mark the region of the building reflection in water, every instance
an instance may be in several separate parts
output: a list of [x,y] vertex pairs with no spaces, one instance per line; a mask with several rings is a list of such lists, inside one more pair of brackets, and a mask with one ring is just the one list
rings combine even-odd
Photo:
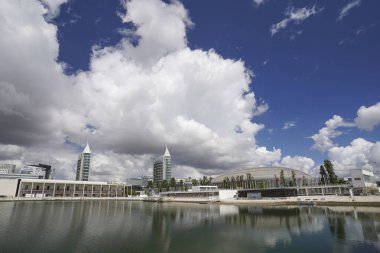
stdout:
[[[265,252],[267,248],[288,247],[310,247],[310,239],[312,236],[315,250],[329,250],[331,246],[338,250],[345,250],[339,247],[349,247],[359,244],[372,245],[373,249],[379,249],[380,221],[380,208],[328,207],[269,207],[175,203],[150,203],[123,201],[108,201],[43,202],[17,202],[1,203],[0,230],[4,252],[40,252],[42,247],[44,252],[171,252]],[[335,245],[314,243],[331,237]]]

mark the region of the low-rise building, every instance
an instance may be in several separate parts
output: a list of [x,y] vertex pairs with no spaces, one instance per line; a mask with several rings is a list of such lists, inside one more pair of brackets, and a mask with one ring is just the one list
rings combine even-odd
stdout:
[[351,172],[352,185],[354,193],[355,194],[359,194],[363,193],[363,194],[379,192],[377,185],[375,181],[375,177],[373,171],[368,170],[364,169],[352,169]]
[[88,181],[60,180],[20,178],[0,178],[0,197],[20,197],[31,198],[35,197],[39,198],[52,197],[56,198],[59,197],[68,197],[72,198],[79,197],[127,197],[132,191],[132,186],[124,183],[117,184],[115,183]]

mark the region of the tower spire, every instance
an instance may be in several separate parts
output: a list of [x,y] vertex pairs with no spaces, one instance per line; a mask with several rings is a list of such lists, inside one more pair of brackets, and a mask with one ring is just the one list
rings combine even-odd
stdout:
[[166,149],[165,152],[163,156],[169,156],[170,157],[171,156],[167,146],[166,145]]
[[85,153],[90,154],[91,152],[88,142],[88,140],[85,148],[83,151],[83,153]]

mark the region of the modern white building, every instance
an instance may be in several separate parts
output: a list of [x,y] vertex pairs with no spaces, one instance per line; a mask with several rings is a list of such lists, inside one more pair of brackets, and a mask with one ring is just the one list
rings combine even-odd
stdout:
[[166,148],[164,155],[159,157],[154,163],[153,174],[153,182],[156,183],[163,182],[161,181],[165,180],[169,181],[171,178],[171,156],[167,147]]
[[123,197],[127,196],[128,185],[124,184],[116,184],[104,182],[86,181],[62,180],[55,180],[33,179],[21,179],[18,187],[18,191],[17,196],[20,197]]
[[369,192],[376,191],[377,187],[377,185],[375,181],[375,177],[373,172],[369,170],[361,169],[355,169],[351,170],[351,177],[353,189],[354,191],[359,192],[367,193]]
[[89,177],[90,167],[91,151],[89,146],[88,143],[87,143],[85,148],[81,154],[79,154],[77,165],[76,180],[79,181],[88,181]]

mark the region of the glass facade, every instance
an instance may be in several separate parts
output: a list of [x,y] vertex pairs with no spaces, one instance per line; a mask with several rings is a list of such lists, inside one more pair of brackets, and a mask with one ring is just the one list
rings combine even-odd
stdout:
[[88,181],[89,177],[90,167],[90,162],[91,156],[90,151],[88,145],[87,145],[84,151],[79,156],[77,164],[76,180],[79,181]]
[[159,157],[154,163],[153,170],[153,182],[156,183],[165,180],[169,181],[171,178],[171,157],[169,151],[168,153],[168,149],[167,148],[164,155]]

